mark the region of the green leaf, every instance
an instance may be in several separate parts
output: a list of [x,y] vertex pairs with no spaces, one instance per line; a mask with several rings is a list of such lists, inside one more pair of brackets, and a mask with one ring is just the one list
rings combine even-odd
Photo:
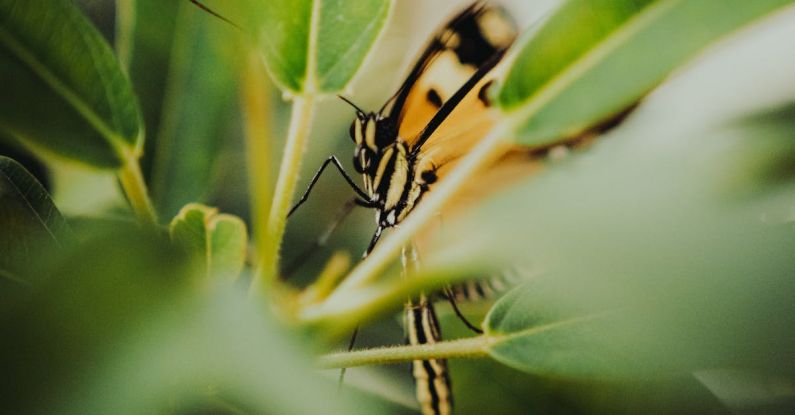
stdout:
[[[117,4],[117,22],[116,47],[119,58],[127,68],[134,93],[138,97],[146,131],[148,131],[144,153],[141,159],[142,170],[149,184],[154,155],[157,145],[158,134],[164,113],[171,58],[177,26],[177,15],[183,3],[190,3],[186,1],[163,2],[156,0],[120,0]],[[174,213],[164,217],[172,217]]]
[[[177,12],[172,41],[172,50],[166,73],[159,75],[167,79],[163,96],[161,117],[156,134],[150,134],[153,152],[152,157],[151,183],[153,198],[160,214],[166,217],[174,215],[188,202],[205,202],[210,195],[218,175],[218,161],[228,137],[228,129],[237,114],[237,80],[241,53],[238,34],[235,28],[203,12],[187,1],[182,1]],[[140,54],[146,54],[147,49],[135,50]],[[138,83],[136,89],[148,87]],[[159,8],[162,2],[155,2]]]
[[[237,413],[245,409],[253,413],[328,414],[361,414],[374,413],[371,406],[350,396],[337,397],[331,383],[323,381],[314,374],[306,356],[301,354],[301,347],[263,310],[246,301],[243,293],[226,289],[186,305],[172,318],[163,318],[160,325],[154,325],[142,333],[144,341],[130,341],[131,347],[123,347],[120,362],[105,369],[90,385],[91,394],[69,408],[68,413],[119,413],[133,414],[162,412],[165,402],[174,402],[184,408],[206,408],[215,402],[226,411]],[[190,324],[183,324],[189,318]]]
[[425,255],[428,267],[460,269],[462,264],[500,261],[527,266],[535,272],[530,285],[503,298],[493,309],[486,322],[487,334],[496,340],[490,352],[498,360],[525,371],[571,377],[659,376],[717,367],[729,367],[794,374],[795,368],[787,356],[795,346],[795,305],[791,300],[795,271],[792,208],[795,204],[795,143],[792,139],[792,105],[749,118],[730,121],[710,130],[702,127],[688,134],[638,122],[617,131],[587,151],[550,164],[551,169],[485,204],[480,210],[449,223],[434,255]]
[[185,206],[170,224],[170,234],[172,239],[183,246],[193,255],[199,258],[206,268],[206,272],[209,277],[234,279],[238,277],[244,265],[247,249],[247,235],[245,223],[236,216],[225,214],[218,214],[217,209],[197,204],[190,204]]
[[291,336],[268,314],[268,310],[245,299],[246,294],[229,283],[195,284],[196,266],[164,237],[142,233],[139,227],[115,224],[111,229],[94,230],[78,248],[45,260],[43,283],[35,286],[30,294],[16,298],[0,315],[0,363],[4,372],[0,385],[6,393],[2,409],[12,413],[115,414],[216,412],[208,409],[221,406],[226,414],[236,407],[238,412],[308,414],[374,413],[369,407],[346,396],[335,397],[333,382],[325,382],[311,370],[309,360]]
[[550,374],[575,378],[607,378],[642,374],[642,363],[622,352],[626,351],[611,342],[611,336],[616,336],[614,316],[611,312],[574,312],[566,309],[562,311],[554,310],[554,305],[548,299],[538,297],[549,293],[539,284],[530,284],[514,291],[500,300],[490,312],[486,321],[486,335],[496,339],[490,347],[489,352],[492,357],[510,366],[532,373]]
[[614,118],[633,105],[677,68],[720,38],[793,2],[789,0],[762,0],[758,1],[734,0],[571,0],[563,6],[535,33],[530,33],[519,45],[518,55],[496,96],[498,102],[516,131],[516,141],[529,145],[541,145],[578,135]]
[[137,104],[130,87],[110,48],[97,31],[70,0],[0,0],[0,78],[0,83],[4,86],[3,98],[0,102],[0,129],[26,146],[102,168],[119,168],[126,159],[138,154],[142,146],[142,132]]
[[0,346],[0,359],[8,376],[0,380],[9,392],[8,399],[4,399],[4,410],[23,413],[60,411],[41,409],[52,404],[56,396],[66,393],[75,373],[81,373],[82,382],[88,380],[92,364],[114,347],[114,343],[129,330],[135,332],[143,321],[154,318],[158,312],[164,312],[183,299],[188,280],[187,275],[193,268],[182,253],[161,238],[143,234],[133,225],[114,224],[110,231],[104,228],[85,235],[85,242],[74,245],[56,254],[40,258],[39,281],[27,295],[17,297],[0,315],[0,332],[5,340]]
[[71,236],[68,226],[46,191],[36,179],[23,167],[10,158],[0,156],[0,230],[0,279],[10,279],[17,282],[28,281],[30,268],[41,261],[41,257],[46,255],[49,249],[61,246],[69,241]]
[[[558,377],[543,377],[515,370],[492,359],[450,359],[448,364],[454,377],[453,390],[456,410],[460,413],[497,413],[502,414],[535,413],[627,414],[654,414],[693,413],[717,415],[731,413],[714,395],[689,374],[673,378],[638,380],[627,382],[562,379]],[[470,337],[471,333],[452,312],[436,306],[444,338]]]
[[392,2],[388,0],[275,0],[257,4],[261,18],[258,26],[262,29],[258,37],[261,42],[261,50],[270,73],[281,88],[294,94],[336,93],[347,86],[376,40],[387,20]]

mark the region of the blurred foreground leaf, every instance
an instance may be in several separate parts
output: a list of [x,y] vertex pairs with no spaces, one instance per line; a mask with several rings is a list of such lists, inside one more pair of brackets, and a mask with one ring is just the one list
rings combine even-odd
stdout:
[[757,414],[782,415],[791,413],[795,407],[795,381],[791,378],[751,371],[725,370],[698,371],[694,376],[717,397],[735,414]]
[[41,261],[49,252],[48,248],[59,247],[71,238],[68,226],[46,191],[34,177],[14,160],[0,155],[0,279],[10,279],[17,282],[28,281],[30,268]]
[[496,338],[490,353],[500,361],[525,371],[575,377],[659,376],[710,368],[734,367],[795,375],[795,367],[788,354],[795,348],[795,306],[790,295],[795,291],[795,224],[792,217],[795,204],[795,144],[790,106],[709,131],[675,135],[638,128],[617,131],[583,154],[574,154],[535,178],[486,204],[480,211],[451,224],[438,252],[427,260],[434,266],[492,262],[496,259],[532,264],[543,273],[496,304],[486,322],[487,334]]
[[388,0],[278,0],[263,2],[249,0],[251,6],[260,17],[261,32],[258,37],[268,70],[278,85],[285,90],[295,94],[335,93],[344,89],[356,72],[386,23],[392,2]]
[[622,113],[660,83],[673,71],[715,41],[793,2],[789,0],[705,0],[693,1],[671,0],[573,0],[568,2],[549,19],[537,33],[530,33],[520,45],[520,51],[497,95],[498,102],[516,130],[516,140],[526,145],[542,145],[581,134]]
[[271,320],[266,311],[245,300],[245,294],[226,284],[197,284],[192,276],[197,270],[184,254],[164,238],[141,233],[137,228],[116,225],[114,231],[98,231],[75,251],[47,261],[46,278],[28,295],[18,297],[0,316],[0,366],[4,372],[0,384],[4,391],[3,412],[17,413],[129,414],[197,411],[312,414],[321,413],[373,413],[364,405],[352,406],[348,400],[334,397],[333,386],[316,378],[290,337]]
[[[454,359],[448,361],[453,379],[456,412],[469,414],[484,413],[511,414],[535,413],[546,414],[656,414],[660,415],[677,414],[731,414],[712,393],[689,374],[669,378],[624,382],[562,379],[558,377],[539,376],[515,370],[491,359]],[[439,310],[440,325],[445,338],[459,338],[471,335],[452,311]]]
[[3,98],[0,102],[0,129],[26,146],[102,168],[116,168],[122,166],[124,160],[137,155],[142,145],[142,133],[138,108],[130,86],[110,48],[99,33],[70,0],[0,0],[0,78],[3,89]]
[[173,240],[187,248],[189,252],[199,258],[201,262],[205,264],[208,277],[236,279],[239,275],[245,263],[248,242],[245,223],[238,217],[226,214],[219,214],[217,209],[197,204],[189,204],[184,207],[172,221],[170,227],[170,233]]

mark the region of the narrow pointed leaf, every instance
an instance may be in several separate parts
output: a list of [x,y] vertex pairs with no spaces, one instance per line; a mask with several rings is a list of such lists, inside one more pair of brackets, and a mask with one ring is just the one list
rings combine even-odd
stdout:
[[261,9],[258,25],[261,29],[258,38],[261,44],[261,50],[270,73],[281,88],[294,94],[309,93],[333,93],[343,90],[355,74],[383,28],[388,17],[392,0],[276,0],[264,2],[254,2],[253,7]]
[[519,45],[518,55],[496,96],[498,103],[515,127],[517,142],[530,145],[547,144],[563,138],[569,138],[598,127],[625,111],[661,82],[672,72],[722,37],[791,4],[793,0],[698,0],[571,0],[559,9],[538,32],[528,36]]
[[142,144],[142,132],[137,104],[129,84],[109,46],[91,24],[70,0],[0,0],[0,79],[3,89],[3,98],[0,102],[0,130],[26,146],[102,168],[115,168],[120,166],[125,158],[138,153]]
[[[238,86],[235,81],[240,57],[239,38],[235,28],[201,11],[187,1],[182,1],[178,8],[172,40],[172,52],[167,68],[165,91],[162,97],[162,117],[158,122],[159,130],[151,132],[152,157],[151,184],[153,198],[160,214],[171,218],[186,204],[192,202],[205,202],[212,192],[212,186],[218,175],[218,161],[228,137],[227,130],[238,110],[236,106]],[[147,87],[140,83],[135,85],[136,89]],[[160,7],[160,1],[147,7]]]
[[218,214],[217,209],[197,204],[190,204],[185,206],[173,220],[170,226],[171,238],[183,246],[204,264],[208,277],[235,279],[240,273],[245,262],[247,247],[247,234],[244,222],[240,219],[234,216],[226,214]]
[[[123,23],[117,25],[116,42],[117,54],[127,68],[134,93],[138,98],[147,135],[144,153],[140,161],[147,183],[151,183],[150,179],[154,155],[158,146],[157,139],[166,107],[165,98],[167,94],[171,60],[178,28],[177,21],[178,12],[186,1],[132,0],[122,0],[117,7],[117,21]],[[211,21],[199,10],[196,14]]]

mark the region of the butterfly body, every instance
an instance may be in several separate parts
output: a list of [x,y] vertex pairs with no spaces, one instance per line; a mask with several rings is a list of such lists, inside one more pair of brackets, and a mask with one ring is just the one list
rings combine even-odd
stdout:
[[[498,8],[476,1],[453,18],[432,38],[398,90],[377,112],[365,112],[346,98],[340,97],[356,109],[356,116],[350,128],[350,136],[354,143],[353,166],[363,179],[362,189],[350,177],[335,156],[330,156],[316,172],[303,195],[290,211],[289,216],[304,203],[325,168],[334,165],[358,196],[346,204],[345,213],[355,204],[375,210],[377,228],[365,253],[365,258],[376,245],[384,229],[396,226],[409,215],[435,183],[481,140],[487,135],[497,121],[497,114],[491,107],[489,92],[498,66],[517,33],[512,21]],[[451,414],[453,406],[450,380],[445,359],[414,360],[412,370],[417,386],[416,393],[424,415]],[[436,294],[431,293],[408,299],[406,305],[407,341],[411,344],[431,344],[441,340],[441,335],[433,305]],[[413,242],[404,248],[404,270],[417,269],[420,260]],[[452,301],[460,294],[448,289],[445,296]],[[523,166],[528,159],[523,152],[520,161]],[[466,322],[469,327],[477,331],[476,327]],[[339,218],[330,229],[339,224]]]
[[440,173],[448,169],[480,139],[486,134],[495,121],[490,110],[488,89],[491,84],[491,73],[516,35],[514,26],[499,9],[476,2],[456,16],[433,37],[399,89],[378,112],[365,112],[353,105],[357,111],[349,132],[354,143],[353,165],[356,171],[362,175],[364,192],[368,197],[361,204],[376,210],[376,230],[367,252],[374,247],[383,230],[398,225],[408,215],[437,180]]
[[[514,26],[500,10],[480,2],[476,2],[456,16],[434,36],[399,89],[378,112],[365,112],[349,101],[357,111],[349,132],[354,143],[353,166],[362,177],[367,200],[360,201],[361,205],[375,209],[376,229],[365,256],[373,249],[384,229],[396,226],[407,217],[439,178],[488,133],[496,121],[488,93],[497,66],[517,34]],[[423,414],[451,414],[453,405],[449,374],[445,359],[413,361],[412,372],[417,385],[416,392]],[[431,296],[423,294],[417,298],[409,299],[406,305],[406,321],[407,339],[410,344],[431,344],[440,340],[441,336]],[[414,246],[406,248],[413,254],[404,257],[404,266],[416,267],[418,260]]]
[[398,136],[393,121],[379,113],[364,114],[360,113],[352,126],[352,136],[356,144],[354,155],[354,166],[358,173],[362,174],[364,188],[376,210],[376,222],[379,227],[384,228],[395,226],[406,217],[422,196],[436,180],[435,166],[412,154],[409,144]]

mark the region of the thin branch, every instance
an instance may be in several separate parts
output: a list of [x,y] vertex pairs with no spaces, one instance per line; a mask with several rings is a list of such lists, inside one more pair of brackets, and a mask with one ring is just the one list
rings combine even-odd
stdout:
[[385,347],[324,355],[318,359],[317,366],[322,369],[330,369],[379,364],[391,364],[416,360],[483,357],[487,355],[488,348],[495,340],[484,335],[475,337],[422,345]]
[[255,295],[264,293],[277,279],[279,252],[286,225],[287,216],[296,187],[301,164],[309,135],[315,106],[315,98],[311,95],[296,96],[293,101],[291,118],[285,150],[266,226],[264,240],[264,247],[260,248],[261,254],[259,268],[252,283],[250,294]]
[[118,173],[120,183],[135,214],[142,223],[153,226],[157,226],[157,216],[150,198],[149,197],[147,187],[143,177],[137,157],[129,154],[124,165]]
[[244,68],[243,79],[241,90],[247,159],[250,205],[253,239],[257,252],[257,257],[262,258],[267,241],[265,237],[270,204],[273,194],[271,168],[273,136],[271,130],[271,119],[272,109],[270,99],[270,85],[258,52],[250,51],[247,64]]

